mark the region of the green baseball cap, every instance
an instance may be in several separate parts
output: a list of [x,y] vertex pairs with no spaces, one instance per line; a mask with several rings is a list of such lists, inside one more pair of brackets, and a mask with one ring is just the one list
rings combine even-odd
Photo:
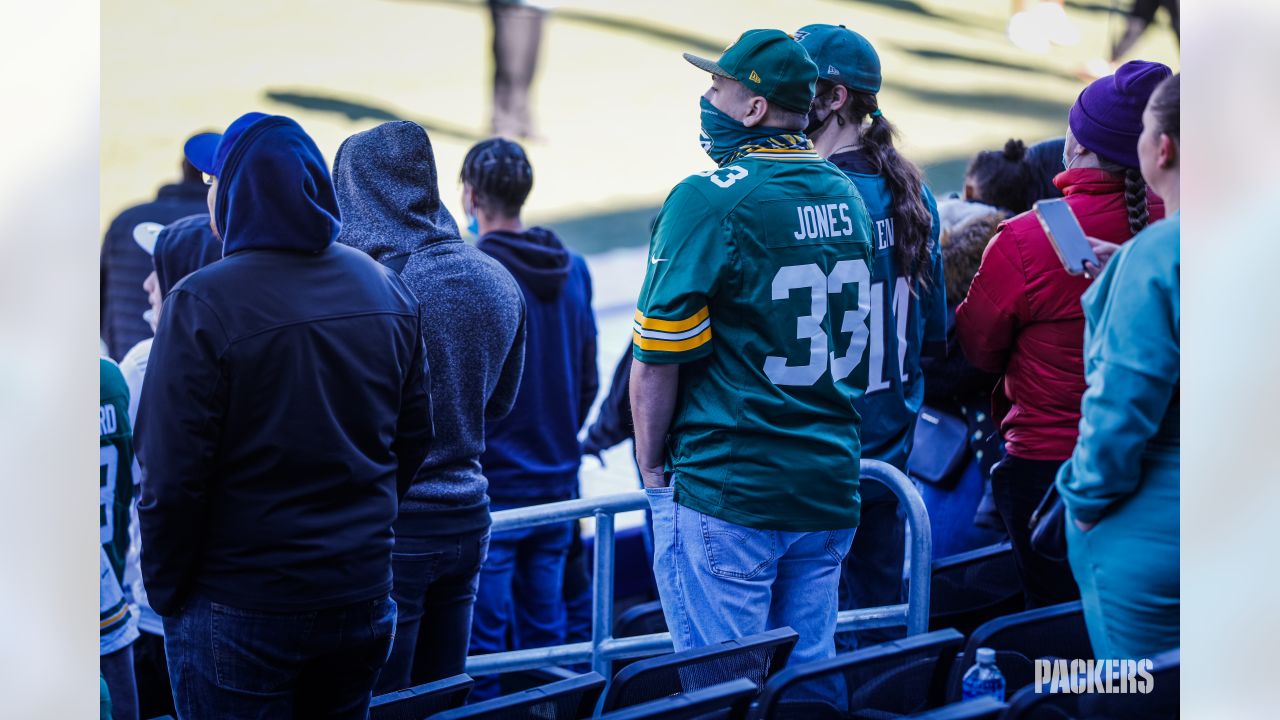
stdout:
[[794,37],[804,48],[817,66],[819,78],[842,84],[853,90],[875,94],[880,91],[882,81],[880,60],[873,46],[865,37],[841,25],[812,24],[803,27],[794,33]]
[[712,74],[739,82],[749,90],[786,109],[796,112],[807,112],[813,99],[817,74],[817,67],[800,44],[791,36],[781,30],[771,29],[755,29],[744,32],[715,62],[684,52],[683,57],[696,67]]

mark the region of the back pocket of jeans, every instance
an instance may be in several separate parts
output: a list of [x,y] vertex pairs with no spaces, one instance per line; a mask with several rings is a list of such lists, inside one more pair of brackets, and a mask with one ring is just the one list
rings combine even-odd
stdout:
[[708,564],[712,574],[724,578],[747,579],[756,577],[773,563],[777,555],[777,534],[773,531],[744,527],[704,514],[700,514],[702,534]]
[[309,612],[294,614],[261,612],[211,603],[210,611],[212,652],[216,683],[220,688],[251,694],[268,695],[286,691],[296,674],[302,659],[299,648],[312,631],[317,613]]

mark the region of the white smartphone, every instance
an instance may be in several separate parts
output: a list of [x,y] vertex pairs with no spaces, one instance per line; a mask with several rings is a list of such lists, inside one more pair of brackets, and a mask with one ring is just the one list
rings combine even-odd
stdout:
[[1065,199],[1057,198],[1037,201],[1034,206],[1034,211],[1064,267],[1069,274],[1081,275],[1086,273],[1085,262],[1092,263],[1096,268],[1101,264],[1068,204]]

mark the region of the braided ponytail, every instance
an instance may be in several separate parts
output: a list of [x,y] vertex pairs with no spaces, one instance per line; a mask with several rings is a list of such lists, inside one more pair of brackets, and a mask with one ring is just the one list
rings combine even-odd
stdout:
[[898,153],[893,142],[897,129],[879,112],[877,95],[851,90],[846,108],[852,122],[860,125],[870,116],[870,122],[860,135],[861,143],[868,153],[877,173],[883,176],[892,198],[892,210],[895,232],[895,255],[902,272],[914,286],[916,282],[927,288],[934,279],[931,275],[932,231],[933,218],[924,200],[922,173],[915,165]]
[[1149,222],[1149,215],[1147,203],[1147,185],[1139,170],[1132,168],[1125,168],[1125,181],[1126,205],[1130,230],[1135,235],[1146,227]]

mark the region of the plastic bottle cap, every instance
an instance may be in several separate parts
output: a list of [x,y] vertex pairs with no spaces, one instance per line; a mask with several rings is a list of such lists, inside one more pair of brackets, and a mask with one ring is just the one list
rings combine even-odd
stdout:
[[996,654],[994,650],[990,648],[979,648],[976,652],[976,661],[980,664],[985,664],[987,665],[994,664],[996,658]]

